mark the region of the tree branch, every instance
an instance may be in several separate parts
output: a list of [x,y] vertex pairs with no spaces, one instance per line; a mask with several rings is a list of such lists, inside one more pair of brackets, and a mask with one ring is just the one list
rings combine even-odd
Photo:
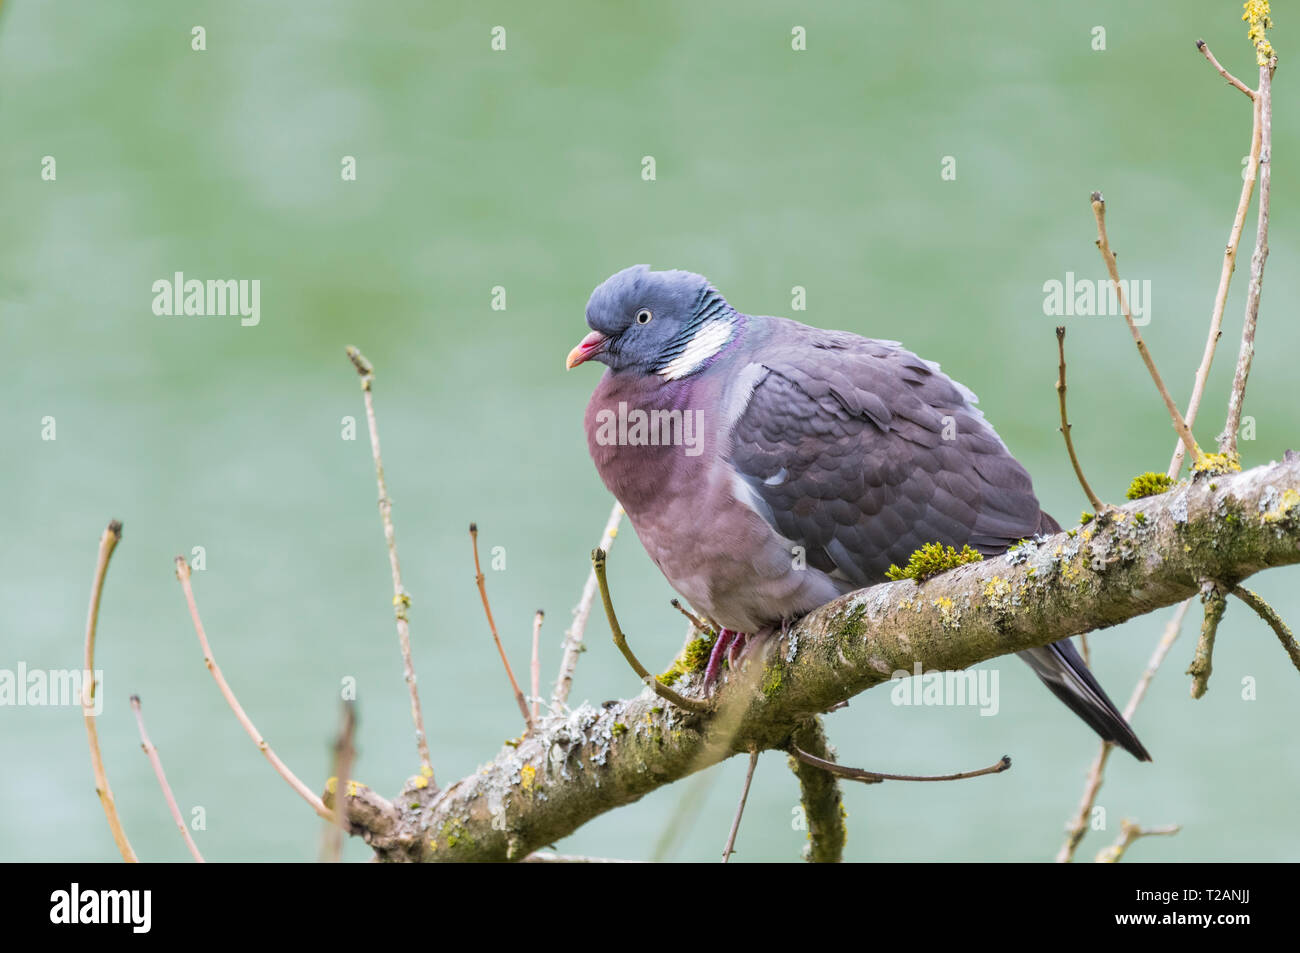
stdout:
[[199,863],[206,862],[192,837],[181,813],[165,774],[158,751],[149,737],[145,725],[139,695],[132,695],[130,699],[131,706],[136,718],[142,747],[153,769],[171,814],[194,860]]
[[1276,60],[1260,66],[1260,80],[1256,103],[1260,136],[1260,147],[1258,159],[1259,197],[1256,240],[1252,256],[1242,336],[1224,430],[1219,436],[1219,450],[1231,459],[1236,459],[1238,437],[1247,382],[1254,354],[1254,344],[1260,301],[1264,268],[1269,253],[1268,238],[1270,207],[1271,160],[1271,121],[1272,117],[1271,76]]
[[1063,435],[1068,454],[1078,480],[1095,513],[1100,515],[1105,507],[1093,491],[1084,475],[1073,445],[1070,431],[1072,425],[1068,422],[1066,406],[1066,365],[1064,347],[1064,340],[1067,329],[1063,326],[1057,326],[1055,332],[1058,343],[1058,352],[1059,362],[1056,388],[1058,395],[1061,423],[1059,430]]
[[[1255,101],[1252,110],[1253,117],[1251,146],[1238,205],[1234,217],[1224,255],[1218,288],[1216,292],[1206,344],[1196,373],[1185,419],[1189,429],[1194,424],[1204,393],[1218,341],[1222,333],[1222,322],[1244,223],[1258,175],[1261,143],[1261,116],[1259,102]],[[1184,461],[1186,448],[1180,436],[1176,444],[1167,474],[1172,479],[1177,479]],[[1203,44],[1202,51],[1217,65]]]
[[1124,287],[1119,277],[1115,254],[1109,244],[1105,219],[1105,202],[1100,192],[1092,192],[1090,198],[1098,230],[1097,245],[1105,263],[1121,309],[1136,346],[1171,417],[1173,426],[1194,463],[1200,458],[1200,452],[1186,422],[1174,403],[1155,365],[1152,357],[1132,316]]
[[93,577],[84,644],[84,662],[82,692],[82,707],[95,783],[95,788],[116,844],[125,862],[136,863],[138,859],[122,827],[106,772],[98,739],[95,706],[96,682],[95,677],[94,658],[99,608],[104,583],[111,556],[122,535],[122,523],[115,519],[110,522],[101,536],[95,572]]
[[720,725],[718,715],[680,710],[649,693],[596,708],[584,704],[563,718],[546,719],[535,734],[501,751],[493,761],[439,793],[409,783],[374,830],[348,806],[349,820],[362,827],[383,860],[519,860],[563,837],[593,818],[740,752],[789,748],[792,736],[809,718],[863,691],[888,682],[895,671],[962,669],[988,659],[1108,626],[1187,599],[1209,578],[1229,587],[1265,568],[1300,563],[1300,457],[1239,473],[1205,476],[1116,509],[1108,525],[1073,530],[1018,547],[1014,553],[957,568],[918,584],[906,579],[850,593],[812,612],[786,634],[751,650],[759,678],[730,680],[719,688],[718,711],[734,706],[741,714],[736,724]]
[[1193,660],[1186,673],[1192,676],[1191,697],[1197,699],[1203,697],[1208,688],[1208,683],[1212,670],[1212,658],[1218,627],[1226,609],[1226,593],[1223,587],[1213,582],[1208,581],[1202,584],[1201,598],[1204,608],[1202,625]]
[[[843,848],[846,840],[845,812],[838,779],[832,774],[812,767],[790,755],[788,760],[791,769],[798,777],[808,839],[802,855],[806,861],[817,863],[839,863],[842,859]],[[819,757],[832,761],[836,754],[828,741],[820,717],[808,720],[793,733],[792,745]]]
[[373,366],[356,347],[348,346],[346,352],[360,376],[378,488],[378,507],[381,517],[389,559],[394,591],[393,606],[403,665],[404,679],[408,685],[413,723],[423,773],[430,787],[435,787],[413,660],[410,640],[408,610],[411,603],[410,596],[403,584],[395,540],[394,524],[391,517],[392,505],[387,489],[373,400]]
[[[565,633],[562,660],[551,702],[552,708],[559,709],[566,705],[579,654],[586,649],[583,644],[585,630],[597,589],[597,581],[594,565],[589,571],[579,602],[573,611],[573,623]],[[621,505],[615,500],[597,548],[608,554],[618,533],[618,527],[624,512]]]

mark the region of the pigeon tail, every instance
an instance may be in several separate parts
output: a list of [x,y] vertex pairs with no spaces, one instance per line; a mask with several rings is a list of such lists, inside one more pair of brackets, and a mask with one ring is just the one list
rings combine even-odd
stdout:
[[1030,666],[1049,689],[1104,740],[1118,745],[1140,761],[1152,761],[1150,755],[1101,687],[1068,638],[1048,645],[1018,653]]
[[[1140,761],[1152,761],[1151,756],[1087,667],[1069,638],[1048,645],[1018,653],[1052,692],[1102,738],[1121,747]],[[1048,513],[1041,512],[1039,526],[1039,533],[1058,533],[1062,527]]]

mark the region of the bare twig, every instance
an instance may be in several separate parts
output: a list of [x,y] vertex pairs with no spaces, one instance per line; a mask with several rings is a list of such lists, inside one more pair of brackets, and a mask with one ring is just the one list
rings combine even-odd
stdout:
[[212,675],[220,691],[243,728],[278,774],[310,805],[317,815],[328,821],[334,822],[334,815],[316,794],[309,789],[282,761],[260,734],[245,712],[222,674],[210,648],[192,590],[190,566],[183,556],[177,556],[176,561],[176,574],[181,584],[191,617],[201,648],[206,666]]
[[1257,217],[1257,231],[1251,266],[1241,343],[1223,432],[1219,435],[1219,450],[1231,460],[1236,460],[1238,436],[1247,381],[1252,363],[1264,268],[1269,253],[1268,240],[1271,174],[1271,121],[1272,117],[1271,78],[1275,59],[1260,68],[1260,75],[1257,104],[1260,131],[1259,176],[1259,203]]
[[889,774],[862,770],[848,767],[814,756],[792,744],[788,751],[798,760],[842,778],[868,783],[878,783],[888,780],[914,782],[929,782],[962,780],[1007,771],[1011,766],[1010,756],[1004,756],[997,762],[987,767],[971,771],[939,776],[921,776]]
[[544,611],[540,609],[535,612],[533,624],[532,654],[530,672],[531,677],[532,719],[535,724],[539,716],[540,694],[540,632],[544,617]]
[[[578,604],[573,613],[573,622],[565,634],[561,665],[553,693],[551,707],[560,710],[567,702],[578,657],[584,649],[583,641],[586,626],[597,589],[596,575],[593,567],[589,572]],[[616,500],[612,507],[597,548],[608,554],[617,535],[620,522],[624,512],[620,504]]]
[[[1103,781],[1105,768],[1114,746],[1111,742],[1102,742],[1090,769],[1080,804],[1073,818],[1067,825],[1067,836],[1055,859],[1060,863],[1070,862],[1079,843],[1087,831],[1088,819]],[[1124,710],[1124,721],[1131,721],[1157,671],[1164,661],[1180,633],[1183,621],[1193,601],[1189,599],[1180,603],[1166,627],[1151,656],[1147,666],[1137,683]]]
[[1096,863],[1116,863],[1120,861],[1127,850],[1135,841],[1142,837],[1153,836],[1165,836],[1177,834],[1181,828],[1177,824],[1158,828],[1142,828],[1125,818],[1122,822],[1122,833],[1115,843],[1099,852],[1096,858]]
[[403,664],[404,677],[409,689],[412,717],[421,764],[430,786],[435,788],[413,661],[409,631],[408,610],[411,604],[411,599],[402,582],[391,513],[392,505],[387,491],[372,393],[373,367],[357,348],[349,346],[346,352],[360,375],[378,487],[378,504],[388,551],[394,591],[393,605]]
[[1256,593],[1241,586],[1235,586],[1231,592],[1253,609],[1274,631],[1295,667],[1300,671],[1300,647],[1290,629],[1273,608]]
[[678,611],[690,621],[693,629],[701,633],[706,633],[711,631],[706,623],[683,606],[679,600],[675,598],[671,600],[670,605]]
[[1056,386],[1058,397],[1061,421],[1060,431],[1063,435],[1067,451],[1078,481],[1095,512],[1099,515],[1106,507],[1097,497],[1086,480],[1072,442],[1066,408],[1066,366],[1064,344],[1066,330],[1065,326],[1058,326],[1055,330],[1058,346],[1059,365]]
[[132,695],[129,700],[136,718],[141,739],[141,745],[152,766],[174,821],[195,861],[201,863],[205,861],[192,837],[181,813],[172,791],[167,781],[157,749],[150,740],[145,727],[139,695]]
[[497,648],[517,703],[529,732],[533,731],[533,720],[523,694],[515,677],[494,622],[485,586],[485,577],[481,569],[477,541],[478,531],[476,523],[471,523],[469,529],[472,545],[476,583],[494,642]]
[[[837,863],[841,861],[846,838],[845,815],[838,777],[828,772],[808,765],[790,755],[787,762],[798,778],[800,786],[800,799],[807,828],[808,843],[803,852],[804,860],[816,863]],[[792,741],[803,750],[823,759],[833,759],[836,753],[827,740],[821,718],[811,718],[800,726],[792,735]]]
[[[1216,348],[1222,333],[1222,322],[1244,223],[1258,175],[1261,140],[1260,105],[1256,99],[1253,108],[1252,136],[1250,152],[1237,208],[1226,247],[1204,352],[1194,380],[1194,384],[1185,419],[1189,428],[1194,424],[1204,392]],[[1186,449],[1180,438],[1176,444],[1167,474],[1172,479],[1177,479],[1183,463]]]
[[592,552],[592,562],[602,600],[615,644],[644,684],[648,685],[660,697],[688,711],[703,712],[711,710],[711,706],[705,702],[685,697],[671,689],[649,673],[640,662],[630,647],[619,624],[613,607],[606,576],[606,552],[598,548]]
[[337,863],[341,861],[343,835],[351,832],[351,825],[347,818],[348,814],[346,800],[349,794],[353,764],[355,760],[355,745],[354,740],[356,724],[355,702],[348,700],[343,703],[342,723],[334,748],[334,773],[327,783],[327,791],[334,795],[329,806],[334,810],[337,822],[327,827],[324,835],[321,861]]
[[750,754],[745,779],[740,798],[724,849],[721,863],[728,863],[731,855],[734,851],[734,846],[740,823],[744,810],[758,759],[759,753],[755,748]]
[[92,582],[84,645],[84,662],[82,692],[82,711],[87,733],[95,787],[113,837],[125,862],[136,863],[138,859],[122,827],[106,772],[99,744],[94,706],[96,690],[94,660],[95,642],[100,601],[110,559],[122,533],[122,523],[112,519],[101,536],[96,566]]
[[1174,427],[1195,462],[1202,455],[1189,429],[1163,382],[1146,345],[1133,319],[1124,288],[1120,281],[1115,256],[1109,245],[1105,222],[1105,202],[1100,192],[1092,192],[1091,203],[1098,229],[1097,245],[1105,263],[1124,316],[1138,350],[1168,410]]
[[1257,98],[1256,93],[1224,68],[1214,56],[1208,47],[1204,40],[1197,40],[1196,45],[1198,49],[1226,81],[1253,100]]
[[1217,629],[1226,609],[1226,593],[1222,586],[1214,582],[1206,581],[1202,583],[1200,596],[1204,609],[1202,625],[1193,660],[1185,674],[1193,676],[1191,695],[1195,700],[1203,697],[1208,688],[1208,683],[1212,670],[1212,657]]

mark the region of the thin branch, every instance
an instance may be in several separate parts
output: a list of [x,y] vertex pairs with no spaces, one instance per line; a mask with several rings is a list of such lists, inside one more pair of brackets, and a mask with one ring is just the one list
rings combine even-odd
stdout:
[[350,346],[345,351],[360,375],[378,487],[378,506],[382,521],[389,557],[394,593],[393,604],[405,679],[409,690],[412,716],[418,749],[424,776],[428,778],[429,786],[435,789],[427,740],[423,720],[411,647],[407,611],[411,604],[411,599],[402,582],[391,513],[392,505],[387,491],[372,393],[373,367],[357,348]]
[[1274,631],[1295,667],[1300,671],[1300,646],[1290,629],[1273,608],[1256,593],[1241,586],[1235,586],[1231,592],[1253,609]]
[[[1055,859],[1059,863],[1070,862],[1078,845],[1088,830],[1088,821],[1104,778],[1105,767],[1115,746],[1109,742],[1102,742],[1091,766],[1080,803],[1074,816],[1067,826],[1067,836]],[[1179,634],[1192,600],[1188,599],[1180,603],[1167,625],[1132,693],[1123,713],[1126,723],[1131,721],[1158,669],[1163,663]]]
[[[846,838],[845,815],[838,777],[828,772],[808,765],[790,755],[787,762],[798,778],[800,787],[800,799],[807,828],[808,843],[803,852],[804,860],[815,863],[837,863],[841,861]],[[827,740],[821,718],[811,718],[800,726],[792,735],[792,743],[820,758],[833,759],[836,753]]]
[[95,642],[99,609],[103,587],[110,559],[122,533],[122,522],[112,519],[101,536],[92,584],[84,646],[84,662],[82,692],[82,711],[87,733],[95,787],[113,837],[124,861],[134,864],[138,859],[122,827],[106,772],[99,744],[95,712],[95,695],[97,690],[94,663]]
[[351,826],[347,817],[346,802],[352,784],[350,780],[355,759],[355,744],[354,740],[356,725],[355,702],[348,700],[343,703],[342,723],[334,747],[334,773],[327,782],[326,790],[333,795],[330,806],[334,811],[337,821],[327,827],[324,835],[321,861],[335,863],[341,862],[343,834],[351,834]]
[[139,695],[132,695],[129,700],[136,718],[141,739],[141,745],[155,773],[174,821],[195,861],[201,864],[205,861],[192,837],[181,813],[172,791],[167,781],[157,749],[150,740],[145,727]]
[[740,798],[724,849],[721,862],[725,864],[729,862],[729,858],[734,852],[734,847],[739,827],[746,803],[759,755],[757,749],[750,752],[745,779]]
[[[597,589],[596,575],[593,567],[589,572],[578,604],[573,611],[573,622],[565,634],[561,664],[550,706],[558,711],[566,705],[578,656],[584,649],[583,641],[585,630]],[[612,507],[597,548],[608,554],[617,535],[620,522],[625,510],[616,500]]]
[[1124,288],[1120,281],[1115,256],[1109,245],[1105,222],[1105,202],[1100,192],[1092,192],[1091,203],[1098,229],[1097,245],[1105,263],[1124,316],[1138,350],[1168,410],[1174,427],[1195,462],[1202,455],[1189,429],[1163,382],[1146,345],[1133,319]]
[[683,606],[679,600],[675,598],[670,601],[670,605],[679,612],[691,622],[693,629],[701,633],[708,633],[710,630],[706,623]]
[[1196,47],[1227,82],[1242,92],[1253,101],[1257,99],[1256,93],[1224,68],[1214,56],[1205,41],[1197,39]]
[[1180,826],[1174,825],[1158,828],[1142,828],[1125,818],[1122,823],[1122,833],[1115,843],[1099,852],[1096,858],[1096,863],[1116,863],[1120,861],[1127,850],[1139,838],[1150,836],[1168,836],[1176,834],[1181,830]]
[[705,702],[687,698],[672,690],[650,674],[640,662],[630,647],[619,624],[613,607],[606,576],[606,552],[597,548],[592,554],[592,562],[602,600],[615,644],[644,684],[648,685],[660,697],[686,710],[694,712],[705,712],[711,710],[711,706]]
[[190,566],[183,556],[177,556],[176,561],[176,574],[181,584],[195,631],[203,653],[204,663],[212,675],[220,691],[243,728],[278,774],[310,805],[317,815],[328,821],[334,822],[334,815],[316,794],[306,787],[278,756],[260,734],[243,709],[229,685],[224,678],[210,648],[192,590]]
[[1061,421],[1060,431],[1063,435],[1069,457],[1077,478],[1095,513],[1101,514],[1106,507],[1097,497],[1086,480],[1074,448],[1071,436],[1071,426],[1068,421],[1066,407],[1066,366],[1064,344],[1066,330],[1065,326],[1058,326],[1055,330],[1058,346],[1059,365],[1056,386],[1058,397]]
[[1194,699],[1202,698],[1208,688],[1208,683],[1212,670],[1212,658],[1217,630],[1226,608],[1226,593],[1222,586],[1210,581],[1202,582],[1200,597],[1204,608],[1202,625],[1193,660],[1185,674],[1193,676],[1191,695]]
[[1238,436],[1247,381],[1252,363],[1264,268],[1269,253],[1268,240],[1271,176],[1271,122],[1272,118],[1271,77],[1275,59],[1260,68],[1260,78],[1257,103],[1260,131],[1259,176],[1259,203],[1257,217],[1257,231],[1251,266],[1241,343],[1229,402],[1225,427],[1219,438],[1219,450],[1232,460],[1236,460]]
[[[1250,152],[1237,208],[1226,247],[1204,352],[1194,380],[1194,384],[1185,419],[1189,428],[1194,424],[1205,389],[1216,348],[1222,333],[1222,320],[1245,220],[1258,175],[1261,141],[1260,104],[1252,94],[1252,135]],[[1167,474],[1172,479],[1177,479],[1183,463],[1186,449],[1180,438],[1176,444]]]
[[799,761],[842,778],[870,784],[886,781],[926,782],[953,781],[1000,773],[1011,768],[1011,758],[1005,755],[997,762],[987,767],[971,771],[939,776],[923,776],[888,774],[847,767],[812,755],[792,744],[789,751]]
[[535,724],[539,716],[540,694],[540,632],[544,617],[544,611],[540,609],[535,612],[533,624],[532,652],[530,672],[531,678],[532,719]]
[[525,722],[527,731],[533,731],[533,719],[521,690],[509,662],[494,621],[485,587],[485,578],[480,565],[477,537],[478,533],[477,525],[471,522],[469,529],[472,545],[475,574],[475,580],[494,642],[498,651],[517,703]]

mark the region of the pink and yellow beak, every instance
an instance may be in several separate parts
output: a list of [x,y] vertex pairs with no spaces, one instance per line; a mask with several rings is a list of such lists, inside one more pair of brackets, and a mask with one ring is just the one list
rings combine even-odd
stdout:
[[569,353],[566,359],[566,369],[571,369],[591,359],[605,350],[609,340],[604,334],[593,330],[583,338]]

